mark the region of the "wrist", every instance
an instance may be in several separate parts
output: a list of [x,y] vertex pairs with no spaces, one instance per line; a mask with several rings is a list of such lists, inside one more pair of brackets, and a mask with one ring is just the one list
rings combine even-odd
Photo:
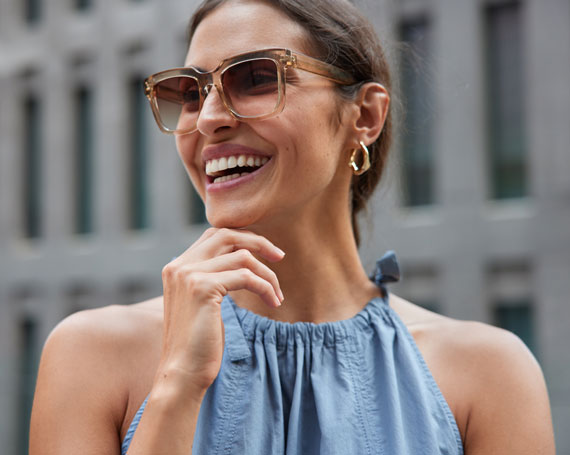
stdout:
[[168,406],[191,406],[193,405],[200,406],[208,387],[198,381],[189,374],[176,369],[160,369],[157,373],[150,397],[153,401],[159,401]]

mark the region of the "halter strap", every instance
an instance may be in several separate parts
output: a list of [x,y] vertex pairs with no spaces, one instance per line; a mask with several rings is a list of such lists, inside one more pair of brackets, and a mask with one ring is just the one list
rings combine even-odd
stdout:
[[394,251],[390,250],[383,255],[376,263],[375,269],[370,276],[370,279],[379,286],[381,286],[387,283],[391,283],[398,282],[401,277],[400,268]]

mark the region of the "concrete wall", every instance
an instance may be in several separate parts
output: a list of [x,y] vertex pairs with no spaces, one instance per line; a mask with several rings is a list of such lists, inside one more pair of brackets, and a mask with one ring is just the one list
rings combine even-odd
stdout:
[[[127,229],[128,124],[125,82],[133,74],[145,75],[183,62],[185,23],[197,1],[135,1],[97,2],[86,12],[74,11],[67,0],[43,2],[43,18],[31,28],[21,19],[22,1],[3,0],[0,6],[0,446],[5,454],[25,453],[19,449],[22,401],[22,323],[30,319],[36,322],[35,349],[37,354],[50,330],[69,313],[83,308],[130,302],[161,293],[160,272],[163,265],[193,242],[205,227],[189,223],[193,197],[175,152],[173,139],[160,134],[149,120],[149,228],[141,232]],[[537,352],[549,386],[560,454],[570,454],[570,437],[566,431],[570,417],[570,333],[565,329],[570,317],[570,157],[570,90],[570,4],[563,0],[524,1],[525,93],[531,192],[527,198],[510,201],[489,201],[487,195],[484,75],[482,61],[483,29],[481,11],[486,1],[368,1],[364,6],[386,42],[395,63],[398,53],[389,44],[397,39],[397,26],[403,18],[424,14],[432,24],[435,134],[436,204],[414,209],[401,207],[398,159],[394,161],[363,222],[365,242],[361,255],[368,266],[387,249],[396,249],[403,266],[405,280],[393,290],[413,300],[438,301],[440,311],[453,317],[492,322],[492,302],[498,292],[533,298]],[[81,83],[95,87],[94,204],[94,233],[82,236],[73,233],[73,179],[70,87]],[[42,236],[32,240],[22,237],[22,142],[25,132],[21,119],[21,99],[30,90],[41,90],[44,112],[41,208]]]

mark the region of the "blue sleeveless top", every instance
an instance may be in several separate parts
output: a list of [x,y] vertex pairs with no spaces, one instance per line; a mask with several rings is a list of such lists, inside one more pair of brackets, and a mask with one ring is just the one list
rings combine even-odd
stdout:
[[[193,455],[236,454],[244,455],[293,454],[314,455],[380,454],[393,455],[431,454],[462,455],[463,451],[460,434],[452,413],[433,378],[411,335],[398,316],[389,306],[385,284],[399,280],[399,268],[393,252],[388,252],[378,263],[372,278],[383,291],[383,296],[372,300],[352,319],[318,324],[302,322],[286,323],[265,318],[237,306],[228,295],[222,301],[222,316],[225,328],[225,346],[221,368],[217,378],[207,391],[200,410],[193,446]],[[136,414],[122,444],[122,455],[126,453],[146,405],[146,399]]]

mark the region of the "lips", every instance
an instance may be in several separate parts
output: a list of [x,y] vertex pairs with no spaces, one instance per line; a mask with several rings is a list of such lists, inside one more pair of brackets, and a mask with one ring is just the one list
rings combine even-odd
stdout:
[[[203,149],[202,154],[203,168],[207,178],[207,182],[208,186],[220,184],[239,179],[240,182],[252,179],[272,158],[255,149],[239,144],[223,143],[208,146]],[[231,184],[232,187],[239,183],[236,181]]]

